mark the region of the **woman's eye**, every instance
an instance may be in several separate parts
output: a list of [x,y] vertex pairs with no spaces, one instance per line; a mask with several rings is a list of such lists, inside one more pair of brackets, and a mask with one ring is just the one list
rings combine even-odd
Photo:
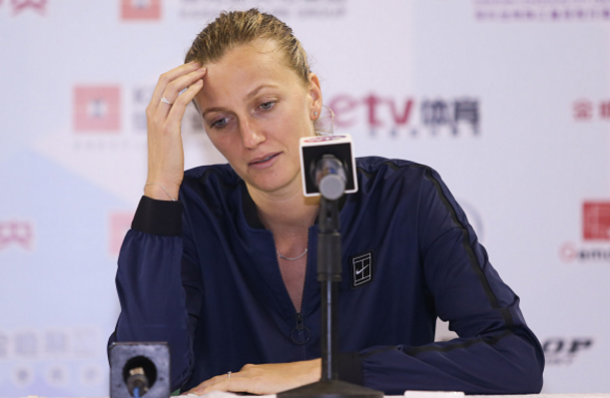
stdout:
[[268,110],[272,108],[275,104],[275,101],[270,101],[268,102],[262,103],[260,106],[260,108],[264,110]]
[[221,128],[225,127],[228,122],[228,119],[226,118],[221,118],[223,119],[219,119],[211,123],[211,127],[214,128]]

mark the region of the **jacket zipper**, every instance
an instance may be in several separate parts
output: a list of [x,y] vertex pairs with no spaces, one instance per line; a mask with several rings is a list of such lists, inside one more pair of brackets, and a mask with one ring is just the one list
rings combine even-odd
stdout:
[[[296,324],[291,333],[291,341],[297,345],[296,349],[297,355],[302,360],[307,359],[306,350],[306,345],[310,340],[310,330],[304,325],[302,313],[296,309],[292,300],[290,300],[295,313],[296,320]],[[306,270],[303,286],[303,298],[301,304],[301,311],[303,307],[305,288],[307,276],[307,272]],[[277,248],[275,245],[275,240],[271,231],[268,231],[271,233],[275,252],[277,253]],[[287,296],[291,298],[286,287],[282,279],[282,283]],[[276,264],[281,277],[281,270],[276,255]],[[308,253],[309,251],[309,241],[310,243],[309,235],[311,231],[308,229]],[[306,262],[309,263],[309,256]]]

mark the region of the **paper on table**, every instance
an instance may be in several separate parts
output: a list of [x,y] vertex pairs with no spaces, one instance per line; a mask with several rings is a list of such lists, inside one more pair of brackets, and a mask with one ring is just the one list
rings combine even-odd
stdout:
[[[188,394],[180,396],[180,398],[198,398],[202,397],[207,398],[233,398],[242,397],[243,395],[235,393],[218,391],[212,391],[212,392],[204,394],[205,395]],[[260,395],[256,397],[265,398],[275,398],[277,395]]]
[[403,394],[407,398],[464,398],[464,392],[456,391],[422,391],[408,390]]

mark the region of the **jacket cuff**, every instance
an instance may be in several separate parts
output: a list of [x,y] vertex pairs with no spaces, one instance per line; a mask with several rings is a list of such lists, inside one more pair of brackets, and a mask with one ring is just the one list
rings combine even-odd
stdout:
[[132,229],[151,234],[167,236],[182,236],[182,206],[180,202],[176,201],[164,201],[152,199],[146,196],[142,196],[135,214],[132,224]]
[[358,352],[351,352],[347,353],[339,353],[336,357],[337,362],[336,365],[339,380],[359,385],[363,385],[364,383],[362,368],[362,360]]

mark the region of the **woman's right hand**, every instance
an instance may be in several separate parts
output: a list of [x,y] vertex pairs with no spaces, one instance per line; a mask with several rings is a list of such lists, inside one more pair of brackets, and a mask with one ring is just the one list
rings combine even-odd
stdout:
[[[152,98],[146,110],[148,138],[148,175],[144,191],[146,196],[159,200],[166,200],[177,199],[184,172],[184,154],[181,133],[181,123],[187,106],[203,86],[203,78],[207,70],[194,62],[179,66],[161,75],[153,93]],[[172,105],[162,102],[162,98],[167,99]]]

